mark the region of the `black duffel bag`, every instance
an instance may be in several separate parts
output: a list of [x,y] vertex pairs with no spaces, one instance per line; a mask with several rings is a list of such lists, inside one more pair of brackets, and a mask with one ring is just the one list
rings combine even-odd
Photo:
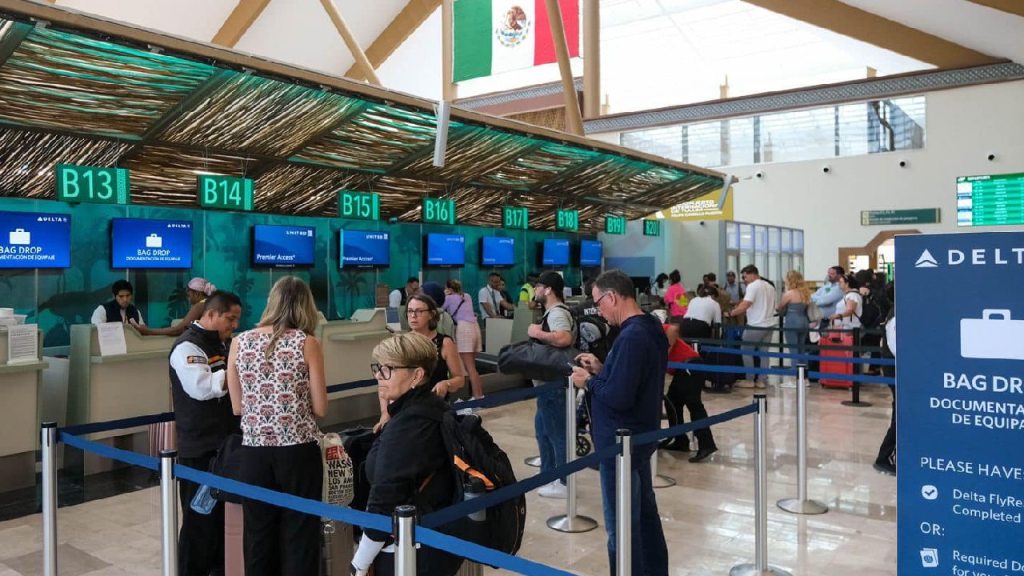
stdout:
[[[225,438],[210,466],[210,472],[218,476],[242,482],[242,434],[234,433]],[[243,503],[243,497],[211,487],[210,492],[212,497],[219,501],[239,504]]]
[[552,381],[563,380],[571,374],[575,358],[580,352],[573,347],[559,348],[531,340],[506,345],[500,350],[498,358],[498,370],[505,374],[519,374],[527,378],[543,381]]

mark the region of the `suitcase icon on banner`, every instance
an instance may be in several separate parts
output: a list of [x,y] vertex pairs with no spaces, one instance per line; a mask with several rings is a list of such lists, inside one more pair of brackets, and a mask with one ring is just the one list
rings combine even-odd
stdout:
[[154,233],[146,237],[145,241],[147,248],[162,248],[162,237],[157,235],[158,234]]
[[1011,311],[1007,309],[983,309],[983,318],[963,318],[960,322],[960,355],[965,358],[990,359],[1024,360],[1024,320],[1011,320]]
[[21,228],[18,228],[9,232],[9,244],[14,245],[31,245],[31,233]]

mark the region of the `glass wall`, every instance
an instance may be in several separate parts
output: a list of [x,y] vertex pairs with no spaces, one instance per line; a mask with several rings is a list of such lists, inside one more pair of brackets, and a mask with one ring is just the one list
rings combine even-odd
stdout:
[[724,267],[726,271],[738,271],[749,263],[757,266],[761,276],[775,283],[779,297],[784,290],[785,275],[792,269],[803,273],[803,230],[729,221],[721,228],[724,237],[721,244],[724,248]]

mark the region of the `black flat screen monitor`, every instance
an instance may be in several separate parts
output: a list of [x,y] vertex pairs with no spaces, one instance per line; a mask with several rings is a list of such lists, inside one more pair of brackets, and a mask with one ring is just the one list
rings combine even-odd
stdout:
[[266,225],[253,225],[252,262],[254,266],[290,267],[295,266],[310,266],[314,264],[315,252],[315,228],[310,226]]
[[385,231],[341,230],[339,234],[339,264],[341,268],[349,268],[356,267],[363,268],[386,267],[390,265],[390,233]]
[[70,267],[70,238],[71,216],[67,214],[33,213],[27,212],[6,212],[0,212],[0,268],[12,269],[65,268]]
[[513,266],[515,259],[515,239],[510,237],[493,237],[482,237],[480,250],[481,258],[481,265],[487,267]]
[[541,264],[545,266],[568,266],[570,259],[569,255],[570,249],[570,243],[568,239],[544,239],[543,244]]
[[580,245],[580,267],[596,267],[601,266],[603,254],[603,242],[595,240],[581,240]]
[[425,264],[429,266],[458,267],[465,265],[465,236],[456,234],[429,233],[426,237]]
[[188,269],[192,267],[192,221],[125,218],[116,218],[111,221],[111,267],[117,269]]

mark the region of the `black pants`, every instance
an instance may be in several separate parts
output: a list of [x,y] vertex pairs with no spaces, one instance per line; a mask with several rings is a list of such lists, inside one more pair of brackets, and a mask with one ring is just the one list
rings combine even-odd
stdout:
[[[876,459],[876,463],[883,466],[888,465],[895,466],[896,438],[896,391],[894,386],[889,386],[892,396],[892,409],[890,423],[889,427],[880,446],[878,455]],[[895,373],[894,367],[888,366],[883,366],[882,371],[883,375],[893,377]]]
[[[305,576],[318,574],[320,562],[320,518],[252,500],[243,502],[244,522],[244,551],[246,576]],[[277,447],[243,447],[242,470],[243,482],[306,498],[318,500],[322,498],[323,467],[318,444],[314,443]]]
[[[180,480],[179,487],[182,522],[178,542],[178,572],[180,576],[203,576],[224,574],[224,505],[218,502],[209,515],[200,514],[192,510],[190,506],[199,486],[190,481]],[[203,471],[207,471],[216,452],[211,452],[199,457],[191,458],[180,457],[176,462],[182,465]]]
[[[694,373],[684,370],[677,370],[669,387],[666,397],[676,410],[668,410],[671,427],[683,422],[682,411],[684,405],[689,412],[691,422],[706,418],[708,414],[701,398],[704,379],[702,374]],[[699,450],[716,448],[710,428],[702,428],[694,431],[694,435],[697,439]],[[672,422],[674,412],[678,421]]]

